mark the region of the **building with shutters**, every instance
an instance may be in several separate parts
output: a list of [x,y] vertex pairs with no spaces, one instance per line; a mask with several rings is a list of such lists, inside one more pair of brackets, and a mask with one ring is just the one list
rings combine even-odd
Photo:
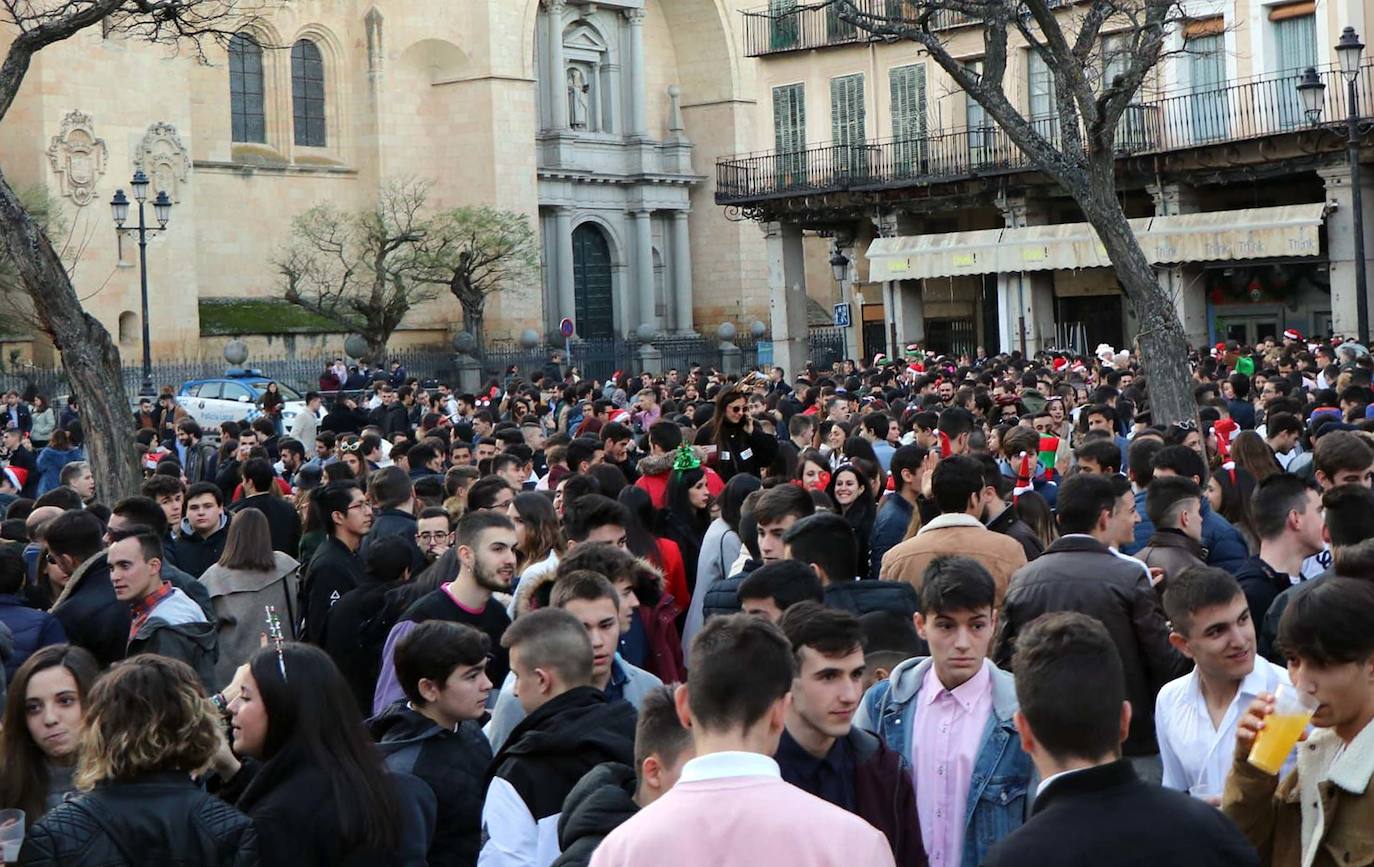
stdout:
[[[718,159],[716,200],[738,218],[759,222],[768,243],[777,359],[804,358],[800,316],[790,311],[806,299],[852,305],[851,355],[869,357],[915,341],[942,352],[1036,350],[1053,346],[1128,346],[1138,328],[1105,257],[1071,198],[1034,168],[977,104],[914,42],[873,39],[829,9],[789,0],[776,0],[739,14],[744,53],[757,60],[758,121],[750,153]],[[1124,115],[1118,133],[1117,183],[1124,206],[1195,346],[1230,338],[1254,341],[1294,326],[1306,334],[1356,332],[1353,208],[1343,135],[1347,101],[1333,49],[1344,25],[1364,23],[1369,4],[1268,0],[1251,3],[1189,1],[1187,20],[1168,35],[1167,53]],[[1009,97],[1045,136],[1056,136],[1055,77],[1039,54],[1013,33],[1004,82]],[[955,13],[938,12],[931,22],[954,57],[978,70],[984,48],[981,26]],[[1340,135],[1313,130],[1295,86],[1306,67],[1316,67],[1326,85],[1323,121],[1341,126]],[[1108,25],[1089,65],[1102,82],[1121,64],[1124,41]],[[1356,80],[1363,116],[1374,114],[1374,72],[1367,62]],[[855,0],[874,14],[915,14],[911,0]],[[831,274],[837,251],[850,263],[842,283]],[[1081,5],[1061,0],[1061,17],[1082,14]]]
[[[738,20],[731,4],[707,0],[376,0],[370,3],[297,0],[274,6],[225,46],[208,45],[207,63],[93,27],[36,55],[20,96],[0,127],[0,164],[14,187],[44,186],[57,198],[78,242],[75,280],[88,308],[118,339],[126,358],[136,358],[141,333],[137,248],[117,242],[107,203],[140,166],[175,200],[170,225],[148,248],[153,348],[156,357],[217,357],[229,334],[248,336],[255,352],[340,352],[341,337],[285,304],[273,262],[296,214],[324,201],[348,210],[369,207],[384,181],[407,177],[432,178],[435,206],[487,205],[526,214],[541,234],[541,275],[490,300],[487,333],[494,341],[555,330],[562,316],[574,317],[581,336],[623,338],[647,325],[656,333],[710,332],[727,320],[746,333],[751,320],[768,318],[769,295],[763,237],[753,225],[726,221],[713,201],[715,160],[753,145],[752,63],[738,51]],[[410,312],[392,345],[442,343],[461,326],[458,304],[445,297]]]

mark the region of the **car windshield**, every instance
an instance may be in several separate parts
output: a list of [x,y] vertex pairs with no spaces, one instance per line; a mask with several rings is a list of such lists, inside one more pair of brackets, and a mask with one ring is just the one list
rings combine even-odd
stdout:
[[[304,398],[299,392],[279,381],[277,381],[279,391],[285,401],[302,401]],[[257,394],[260,400],[262,394],[266,392],[266,387],[271,380],[254,380],[250,384]]]

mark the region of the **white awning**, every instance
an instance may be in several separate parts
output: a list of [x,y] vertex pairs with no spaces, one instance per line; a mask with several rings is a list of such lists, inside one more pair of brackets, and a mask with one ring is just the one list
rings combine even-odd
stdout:
[[[1075,223],[876,239],[869,246],[870,281],[878,282],[974,274],[1079,269],[1111,265],[1095,231],[1086,223]],[[1129,221],[1150,263],[1158,264],[1320,255],[1319,229],[1325,214],[1325,203],[1308,204],[1134,219]]]

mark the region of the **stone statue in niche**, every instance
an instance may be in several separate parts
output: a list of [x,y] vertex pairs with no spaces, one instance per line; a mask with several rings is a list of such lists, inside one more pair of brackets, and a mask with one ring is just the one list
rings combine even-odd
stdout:
[[570,66],[567,71],[570,127],[574,129],[587,129],[589,125],[589,100],[590,86],[582,69],[577,66]]
[[144,137],[135,149],[134,166],[144,171],[152,181],[152,195],[165,190],[173,202],[180,202],[180,186],[188,181],[191,164],[188,150],[181,140],[174,125],[159,121],[149,127]]
[[60,183],[60,194],[70,198],[78,206],[89,204],[95,195],[95,185],[105,171],[108,151],[105,142],[94,135],[92,117],[75,109],[64,117],[59,135],[53,137],[47,152],[53,172],[58,176]]

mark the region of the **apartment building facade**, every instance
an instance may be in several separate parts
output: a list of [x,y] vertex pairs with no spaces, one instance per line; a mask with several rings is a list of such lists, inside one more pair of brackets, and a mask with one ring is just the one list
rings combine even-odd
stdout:
[[[869,357],[915,341],[944,352],[1130,345],[1138,328],[1102,250],[1070,197],[1029,162],[983,110],[913,41],[875,39],[829,9],[773,0],[769,6],[740,13],[744,54],[757,59],[758,122],[755,152],[717,161],[716,200],[736,219],[760,222],[768,243],[775,338],[781,359],[800,349],[798,307],[809,297],[850,317],[850,355]],[[1253,341],[1293,326],[1308,334],[1356,332],[1353,206],[1345,145],[1346,89],[1332,49],[1344,25],[1362,27],[1368,7],[1361,3],[1208,1],[1186,3],[1187,17],[1171,30],[1165,55],[1126,111],[1117,133],[1117,182],[1122,204],[1195,346],[1233,337]],[[1054,75],[1040,55],[1012,34],[1003,85],[1013,103],[1045,136],[1057,136]],[[983,51],[982,25],[942,11],[933,20],[950,54],[977,72]],[[1126,40],[1109,24],[1089,67],[1098,80],[1112,80]],[[1307,116],[1296,85],[1307,67],[1315,67],[1326,85],[1322,115]],[[915,14],[913,0],[858,0],[859,7],[879,15]],[[1362,115],[1370,114],[1374,76],[1366,65],[1355,80]],[[1066,22],[1079,11],[1067,0],[1058,13]]]

